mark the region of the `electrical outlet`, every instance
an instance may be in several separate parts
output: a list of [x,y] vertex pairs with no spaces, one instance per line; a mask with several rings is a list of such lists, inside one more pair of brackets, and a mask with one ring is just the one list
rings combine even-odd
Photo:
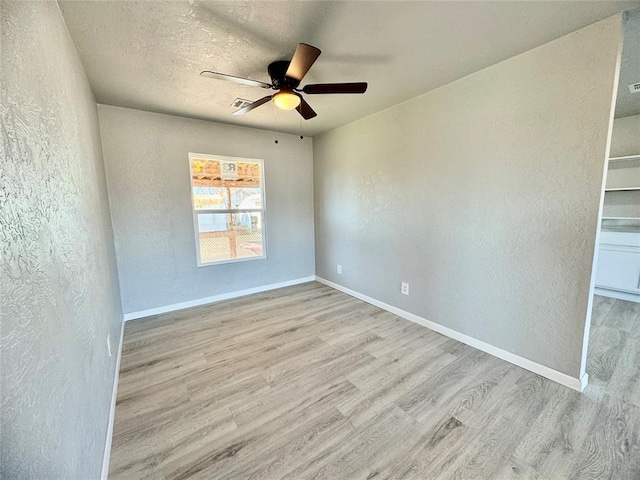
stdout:
[[109,357],[113,356],[112,355],[111,346],[110,338],[110,334],[108,334],[107,337],[107,345]]
[[337,266],[337,272],[338,274],[342,274],[342,267],[339,263]]
[[409,294],[409,284],[405,282],[401,282],[401,293],[408,296]]

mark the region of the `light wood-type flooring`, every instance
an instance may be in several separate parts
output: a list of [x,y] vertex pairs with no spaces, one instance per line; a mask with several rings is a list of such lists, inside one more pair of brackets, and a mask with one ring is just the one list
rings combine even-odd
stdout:
[[596,296],[589,359],[590,386],[581,394],[325,286],[314,282],[133,322],[126,324],[109,478],[290,479],[640,479],[640,305]]

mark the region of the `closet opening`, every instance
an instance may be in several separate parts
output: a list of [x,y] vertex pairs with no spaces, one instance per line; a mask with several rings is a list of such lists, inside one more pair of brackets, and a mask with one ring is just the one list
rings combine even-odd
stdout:
[[587,394],[600,392],[636,405],[640,404],[640,8],[624,14],[623,44],[613,122],[610,134],[610,148],[604,176],[600,225],[597,241],[592,283],[594,287],[591,302],[591,316],[587,318],[581,377],[588,375]]

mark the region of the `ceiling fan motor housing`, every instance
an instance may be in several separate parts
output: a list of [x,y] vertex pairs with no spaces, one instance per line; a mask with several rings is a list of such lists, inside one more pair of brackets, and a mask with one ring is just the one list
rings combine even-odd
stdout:
[[286,73],[290,65],[290,61],[275,61],[268,66],[268,73],[272,81],[272,85],[277,89],[295,89],[300,83],[300,81],[292,78],[286,77]]

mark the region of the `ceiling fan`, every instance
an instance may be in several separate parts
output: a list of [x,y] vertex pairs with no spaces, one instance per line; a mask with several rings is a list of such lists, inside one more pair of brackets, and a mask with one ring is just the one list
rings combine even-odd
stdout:
[[291,61],[275,61],[268,66],[268,71],[272,84],[254,80],[211,71],[202,71],[199,75],[211,78],[230,81],[240,84],[268,89],[277,90],[275,94],[266,96],[233,112],[233,115],[243,115],[256,108],[272,100],[277,107],[286,110],[291,110],[295,108],[306,121],[318,115],[302,97],[300,92],[307,94],[361,94],[366,92],[367,82],[347,83],[331,83],[306,85],[301,89],[297,88],[305,75],[322,52],[317,48],[300,42],[297,47]]

